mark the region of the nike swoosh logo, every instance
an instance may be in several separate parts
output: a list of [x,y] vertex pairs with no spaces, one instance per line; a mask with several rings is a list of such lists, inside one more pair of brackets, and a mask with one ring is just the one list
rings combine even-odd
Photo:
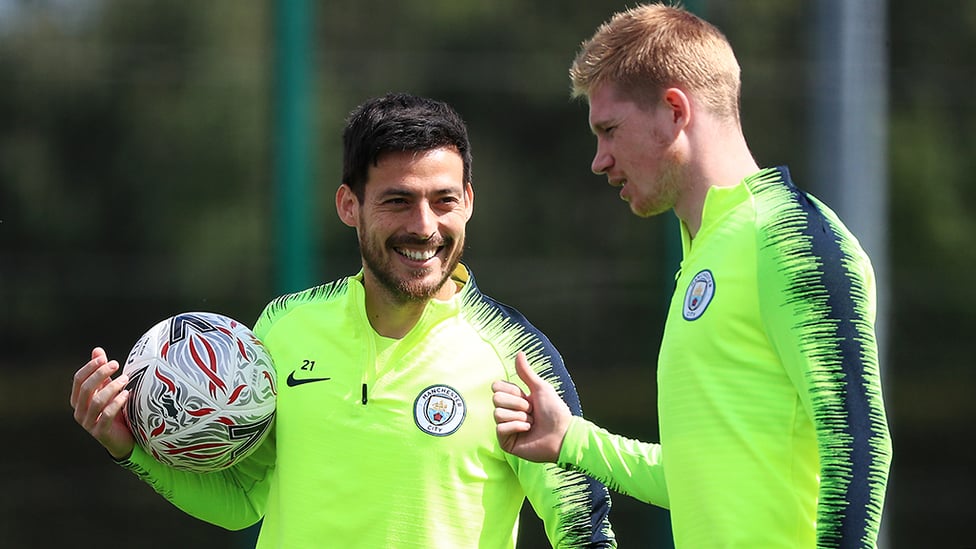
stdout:
[[294,371],[288,375],[286,382],[289,387],[295,387],[303,384],[315,382],[322,381],[330,380],[331,378],[327,377],[319,378],[310,378],[296,379],[294,376]]

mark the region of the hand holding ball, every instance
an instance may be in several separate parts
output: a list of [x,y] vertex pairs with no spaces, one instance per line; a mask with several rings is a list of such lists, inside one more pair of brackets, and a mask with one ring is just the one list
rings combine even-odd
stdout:
[[210,472],[230,467],[254,451],[270,432],[275,413],[276,389],[275,371],[270,356],[262,344],[246,325],[219,314],[203,312],[180,313],[158,323],[140,338],[128,356],[123,370],[130,380],[126,388],[131,392],[123,413],[137,443],[160,462],[175,468],[198,472]]

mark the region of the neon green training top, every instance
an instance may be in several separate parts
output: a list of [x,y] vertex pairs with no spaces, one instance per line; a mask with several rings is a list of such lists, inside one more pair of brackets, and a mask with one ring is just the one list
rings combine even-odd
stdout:
[[745,547],[749,548],[864,547],[876,544],[891,455],[891,444],[883,405],[874,327],[875,307],[874,275],[867,255],[831,210],[793,185],[785,168],[763,170],[731,188],[711,187],[705,199],[701,229],[693,241],[682,225],[683,256],[660,350],[657,378],[661,445],[647,444],[610,434],[579,418],[574,418],[563,444],[560,463],[602,479],[610,488],[670,509],[677,548]]
[[431,301],[417,325],[401,341],[378,337],[367,320],[361,274],[280,298],[269,304],[253,329],[274,359],[278,382],[276,421],[272,436],[252,455],[229,470],[200,476],[160,466],[137,447],[126,465],[181,509],[194,516],[229,529],[245,528],[263,518],[257,547],[294,549],[330,547],[403,548],[514,548],[519,513],[526,496],[544,523],[549,540],[555,547],[611,547],[615,545],[609,521],[609,493],[601,483],[551,464],[528,463],[502,451],[495,435],[491,383],[498,378],[520,383],[513,367],[516,351],[525,350],[533,368],[556,385],[576,415],[581,413],[577,393],[559,355],[548,339],[516,311],[482,294],[462,265],[453,276],[464,288],[449,301]]

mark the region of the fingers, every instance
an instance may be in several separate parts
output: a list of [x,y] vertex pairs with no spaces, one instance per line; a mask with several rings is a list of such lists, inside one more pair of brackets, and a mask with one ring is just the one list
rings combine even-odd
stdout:
[[494,393],[505,393],[520,397],[524,396],[524,394],[518,386],[509,382],[501,380],[493,381],[491,388]]
[[502,408],[496,408],[494,412],[494,417],[496,424],[500,426],[504,424],[518,424],[520,431],[526,431],[530,429],[532,424],[532,416],[526,413]]
[[76,373],[72,396],[72,402],[75,420],[87,430],[92,433],[99,421],[104,420],[112,421],[120,406],[112,406],[120,395],[128,381],[128,376],[122,375],[113,380],[111,376],[119,369],[118,361],[103,362],[104,356],[92,360]]
[[508,391],[500,391],[496,390],[493,394],[493,403],[496,407],[500,407],[512,410],[526,412],[531,412],[531,404],[519,389],[518,394]]
[[494,418],[497,425],[497,432],[500,437],[508,436],[529,431],[534,423],[532,399],[530,395],[535,389],[549,385],[532,370],[523,351],[516,354],[516,371],[522,381],[526,383],[531,393],[526,394],[521,388],[510,382],[499,380],[492,383],[494,411]]
[[82,385],[92,374],[97,369],[107,362],[107,358],[103,349],[99,347],[92,349],[91,360],[88,362],[74,374],[70,403],[73,408],[77,408],[79,401],[79,395]]
[[[528,432],[531,428],[531,423],[520,421],[510,421],[508,422],[499,422],[496,426],[496,434],[500,439],[514,436]],[[505,450],[511,452],[513,446],[509,445]]]
[[511,383],[499,380],[492,383],[494,411],[494,419],[497,425],[496,431],[499,437],[507,437],[528,431],[531,427],[531,404],[527,399],[525,393],[517,386]]
[[[531,423],[532,404],[530,396],[515,384],[501,380],[492,383],[493,397],[493,403],[495,407],[495,417],[496,423],[514,422],[523,424],[526,431]],[[546,383],[531,369],[523,352],[518,352],[516,356],[516,369],[519,376],[527,385],[531,391]]]
[[[101,412],[96,419],[90,431],[93,436],[100,441],[106,440],[110,434],[113,424],[119,416],[128,398],[129,390],[121,389],[105,406],[101,408]],[[124,376],[120,376],[120,379],[113,382],[113,385],[118,384]],[[124,388],[124,382],[119,386]]]
[[526,422],[526,418],[531,414],[531,403],[524,398],[516,397],[507,393],[496,392],[493,396],[492,400],[496,411],[495,415],[496,419],[500,416],[506,421],[514,419]]
[[117,360],[108,361],[104,349],[97,347],[91,352],[91,359],[74,374],[70,402],[74,412],[74,419],[118,460],[130,456],[135,442],[129,427],[122,413],[130,393],[125,388],[130,378],[124,373],[113,380],[112,376],[121,369]]
[[532,416],[520,408],[527,408],[527,404],[523,399],[515,397],[507,393],[495,393],[494,401],[496,406],[494,413],[494,419],[496,423],[496,435],[503,450],[510,453],[515,451],[520,439],[520,435],[529,431],[532,426]]
[[519,351],[516,356],[515,366],[517,375],[527,388],[527,392],[506,381],[497,381],[492,384],[496,435],[503,450],[524,459],[537,462],[552,462],[557,460],[571,413],[568,407],[551,384],[546,381],[531,368],[524,353]]

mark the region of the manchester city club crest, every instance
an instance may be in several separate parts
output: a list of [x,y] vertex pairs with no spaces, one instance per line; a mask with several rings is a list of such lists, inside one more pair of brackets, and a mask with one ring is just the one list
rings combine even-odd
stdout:
[[434,385],[423,390],[418,396],[415,402],[415,423],[423,431],[434,436],[446,436],[456,432],[464,420],[466,412],[465,404],[460,394],[451,387],[444,385]]
[[692,321],[701,317],[714,295],[715,291],[715,283],[712,273],[708,269],[698,272],[693,278],[686,291],[683,307],[683,317],[687,320]]

